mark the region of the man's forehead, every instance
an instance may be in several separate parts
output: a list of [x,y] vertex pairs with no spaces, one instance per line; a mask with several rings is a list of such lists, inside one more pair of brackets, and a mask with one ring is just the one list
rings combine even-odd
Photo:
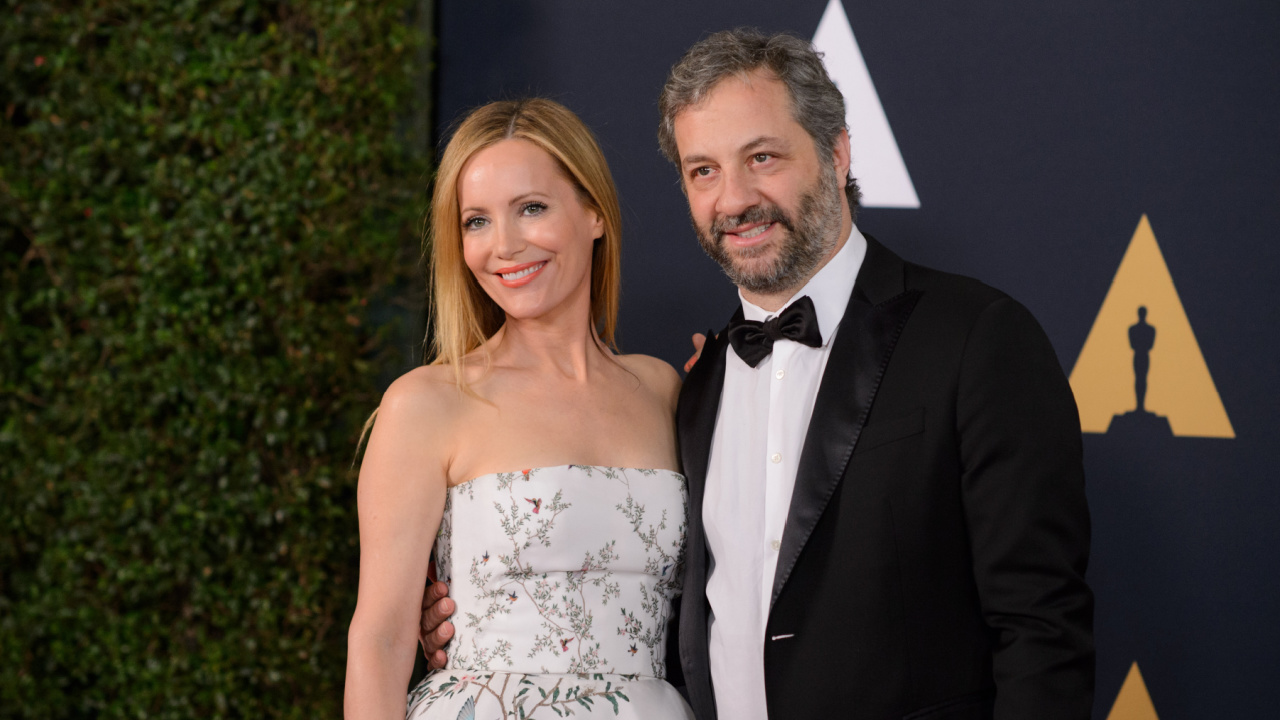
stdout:
[[[687,154],[699,151],[692,147],[682,147],[680,141],[723,146],[727,143],[735,150],[748,149],[766,142],[785,143],[794,130],[803,132],[803,128],[796,122],[790,107],[789,95],[782,101],[768,97],[772,89],[786,94],[786,86],[766,71],[754,71],[750,73],[736,73],[719,81],[696,103],[689,105],[674,116],[675,135],[682,162],[688,162]],[[765,97],[759,95],[763,89]]]
[[721,78],[713,84],[692,103],[675,115],[676,119],[689,110],[698,110],[705,109],[719,91],[733,85],[750,89],[761,89],[775,87],[786,90],[785,86],[775,73],[767,68],[761,67],[748,70],[741,70],[733,72]]

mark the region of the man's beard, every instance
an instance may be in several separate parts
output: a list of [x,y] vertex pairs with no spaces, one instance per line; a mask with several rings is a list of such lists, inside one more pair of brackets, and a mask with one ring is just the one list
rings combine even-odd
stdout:
[[[824,165],[824,170],[815,185],[801,195],[794,219],[776,205],[766,204],[753,206],[740,215],[716,219],[708,230],[693,222],[700,244],[707,255],[717,262],[735,285],[746,291],[767,295],[798,289],[830,254],[838,242],[841,223],[841,192],[833,168]],[[726,230],[755,223],[778,223],[786,232],[782,239],[774,243],[730,251],[724,240]],[[777,244],[776,257],[769,263],[757,260],[772,251],[772,244]]]

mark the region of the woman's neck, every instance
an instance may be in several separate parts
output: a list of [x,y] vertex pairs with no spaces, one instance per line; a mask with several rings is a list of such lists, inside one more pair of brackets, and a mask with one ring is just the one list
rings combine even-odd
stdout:
[[590,323],[589,304],[581,307],[567,307],[540,317],[523,319],[508,317],[503,326],[491,340],[491,351],[495,364],[536,371],[554,373],[567,380],[585,381],[597,362],[608,351]]

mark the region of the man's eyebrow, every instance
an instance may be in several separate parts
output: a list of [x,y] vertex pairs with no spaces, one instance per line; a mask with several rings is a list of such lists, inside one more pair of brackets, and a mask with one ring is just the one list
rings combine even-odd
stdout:
[[682,158],[681,162],[682,166],[686,166],[705,163],[711,163],[712,159],[708,156],[704,155],[691,155]]
[[763,146],[774,145],[780,145],[785,147],[785,141],[781,138],[773,136],[760,136],[747,143],[742,147],[740,152],[744,153],[748,153]]
[[[782,138],[775,136],[758,136],[745,144],[737,151],[741,154],[748,154],[761,147],[772,145],[786,147],[786,143]],[[682,166],[687,166],[713,162],[711,157],[704,155],[691,155],[682,158],[681,163]]]

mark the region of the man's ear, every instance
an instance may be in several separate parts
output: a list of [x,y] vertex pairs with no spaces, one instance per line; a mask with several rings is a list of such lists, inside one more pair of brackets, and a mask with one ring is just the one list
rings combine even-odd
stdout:
[[849,136],[846,129],[841,129],[834,141],[832,157],[836,176],[840,181],[842,188],[848,176],[851,164],[851,148]]

